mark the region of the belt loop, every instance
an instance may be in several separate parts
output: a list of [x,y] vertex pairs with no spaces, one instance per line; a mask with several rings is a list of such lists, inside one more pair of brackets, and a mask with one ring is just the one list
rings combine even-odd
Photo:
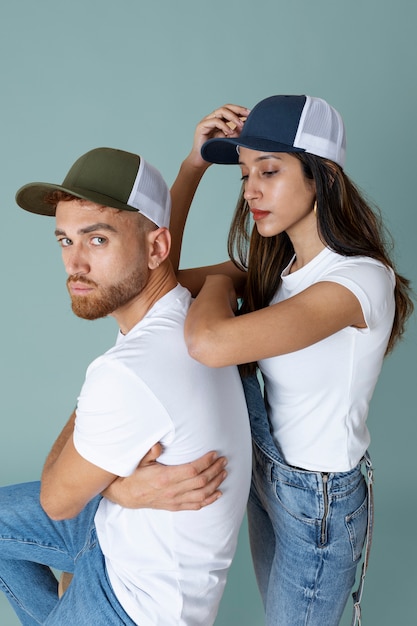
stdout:
[[354,611],[352,621],[352,626],[361,626],[362,622],[361,617],[361,603],[363,592],[365,577],[369,562],[372,540],[374,520],[374,495],[373,491],[374,477],[374,472],[370,456],[368,452],[366,452],[361,462],[365,463],[366,469],[367,495],[368,502],[367,523],[367,528],[365,548],[365,554],[359,583],[357,591],[352,594],[354,605]]

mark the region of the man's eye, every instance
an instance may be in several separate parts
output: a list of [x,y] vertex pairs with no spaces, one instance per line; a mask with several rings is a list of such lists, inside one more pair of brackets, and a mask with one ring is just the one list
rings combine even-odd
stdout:
[[100,246],[106,243],[107,239],[104,237],[98,236],[96,236],[91,239],[91,243],[95,246]]
[[62,247],[67,247],[71,245],[72,243],[72,242],[69,238],[63,237],[57,240],[59,245]]

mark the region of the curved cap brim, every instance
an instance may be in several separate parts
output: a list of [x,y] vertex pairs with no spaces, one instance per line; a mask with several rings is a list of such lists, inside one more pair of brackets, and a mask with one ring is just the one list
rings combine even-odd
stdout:
[[238,146],[264,152],[282,152],[286,153],[305,152],[304,149],[258,137],[253,137],[247,136],[241,139],[239,138],[217,138],[206,141],[201,148],[201,154],[204,160],[208,162],[220,164],[239,164],[239,159]]
[[137,211],[137,209],[106,195],[98,193],[94,191],[76,187],[67,187],[62,185],[39,182],[34,182],[22,186],[17,192],[15,197],[18,205],[27,211],[38,214],[50,216],[54,216],[56,208],[53,204],[45,201],[45,197],[50,193],[57,191],[61,191],[73,195],[73,196],[105,206],[122,210]]

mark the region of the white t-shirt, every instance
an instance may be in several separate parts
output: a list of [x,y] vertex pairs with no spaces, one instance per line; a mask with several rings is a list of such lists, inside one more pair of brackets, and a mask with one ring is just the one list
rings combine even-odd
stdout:
[[209,450],[215,450],[228,457],[228,477],[222,486],[223,496],[213,504],[198,511],[173,512],[148,509],[124,509],[106,499],[101,500],[95,520],[100,545],[105,557],[109,577],[118,599],[131,618],[141,626],[178,626],[209,625],[214,622],[233,555],[248,496],[251,468],[251,447],[248,414],[239,376],[236,367],[212,369],[199,364],[188,355],[183,336],[183,325],[191,300],[189,292],[179,285],[155,304],[145,317],[125,336],[119,335],[116,346],[90,364],[78,402],[74,441],[78,453],[92,463],[119,476],[129,476],[153,443],[161,442],[165,448],[160,460],[163,464],[177,464],[191,461]]
[[271,304],[290,298],[317,282],[328,281],[339,283],[353,292],[360,302],[367,327],[363,329],[348,327],[309,347],[286,355],[260,360],[259,365],[264,378],[268,412],[275,440],[288,464],[313,471],[348,471],[357,465],[369,445],[370,438],[366,423],[370,401],[380,372],[393,321],[395,309],[394,293],[395,279],[393,271],[379,262],[367,257],[344,257],[326,248],[309,263],[293,273],[289,273],[290,264],[283,273],[281,286]]

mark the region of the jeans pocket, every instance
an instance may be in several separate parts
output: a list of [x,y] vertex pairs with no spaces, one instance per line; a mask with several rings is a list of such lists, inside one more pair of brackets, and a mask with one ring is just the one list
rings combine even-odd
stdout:
[[297,520],[311,524],[317,524],[320,520],[320,509],[316,490],[280,480],[275,481],[275,496],[277,501],[287,513]]
[[353,561],[358,561],[361,557],[362,551],[366,536],[368,519],[368,499],[366,494],[364,501],[352,514],[345,516],[345,523],[349,536],[352,552]]

